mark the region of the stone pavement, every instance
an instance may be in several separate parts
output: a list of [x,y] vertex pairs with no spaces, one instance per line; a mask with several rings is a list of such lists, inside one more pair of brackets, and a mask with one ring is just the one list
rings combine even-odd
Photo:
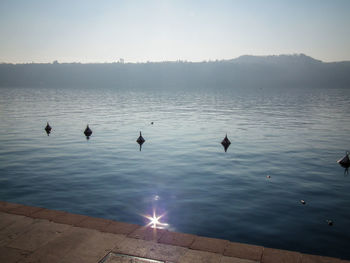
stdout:
[[326,257],[310,255],[289,251],[275,249],[252,245],[230,242],[226,240],[202,237],[189,234],[179,233],[99,218],[95,218],[37,207],[33,207],[0,201],[0,263],[13,263],[17,262],[34,263],[125,263],[194,263],[198,262],[211,263],[331,263],[350,263],[350,261]]

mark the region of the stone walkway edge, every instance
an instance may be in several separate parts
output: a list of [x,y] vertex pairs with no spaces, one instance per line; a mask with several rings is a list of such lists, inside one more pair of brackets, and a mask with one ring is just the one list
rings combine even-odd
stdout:
[[[0,262],[12,263],[23,262],[31,263],[38,262],[58,263],[81,262],[85,263],[102,262],[110,252],[162,261],[168,263],[194,263],[198,262],[217,263],[332,263],[350,263],[350,261],[335,258],[305,254],[297,252],[263,247],[254,245],[231,242],[226,240],[205,237],[142,226],[100,218],[96,218],[67,212],[0,201]],[[123,261],[107,261],[116,263]]]

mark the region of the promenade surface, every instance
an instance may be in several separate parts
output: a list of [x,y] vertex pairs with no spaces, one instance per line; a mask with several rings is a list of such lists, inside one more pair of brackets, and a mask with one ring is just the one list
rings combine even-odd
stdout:
[[202,237],[189,234],[179,233],[109,220],[42,208],[28,206],[0,201],[0,263],[7,263],[21,262],[32,263],[36,262],[51,263],[146,263],[150,262],[157,263],[194,263],[198,262],[211,263],[329,263],[350,263],[349,261],[333,258],[310,255],[289,251],[275,249],[252,245],[230,242],[225,240]]

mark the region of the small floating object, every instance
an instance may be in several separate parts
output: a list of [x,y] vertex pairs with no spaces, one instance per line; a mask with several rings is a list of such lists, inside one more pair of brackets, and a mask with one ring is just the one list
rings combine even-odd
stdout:
[[347,168],[349,168],[350,166],[349,152],[346,151],[346,152],[345,156],[341,159],[336,162],[339,163],[342,167]]
[[326,221],[330,227],[331,226],[333,225],[333,221],[331,220],[326,220]]
[[88,127],[90,126],[88,124],[84,132],[84,133],[87,139],[89,139],[89,138],[92,134],[92,130]]
[[155,122],[151,122],[151,125],[155,124],[153,123]]
[[141,152],[142,145],[145,141],[145,140],[142,136],[141,132],[140,130],[140,135],[136,141],[140,146],[140,150]]
[[300,200],[300,202],[304,205],[307,203],[303,200]]
[[269,179],[272,177],[269,175],[265,176]]
[[221,143],[223,146],[226,153],[227,151],[227,150],[229,147],[231,143],[227,136],[227,133],[225,137],[222,141]]
[[140,135],[137,140],[137,141],[139,144],[143,144],[145,141],[145,140],[142,136],[142,134],[140,130]]
[[47,124],[45,128],[45,130],[48,136],[49,136],[50,132],[51,132],[52,128],[47,121]]

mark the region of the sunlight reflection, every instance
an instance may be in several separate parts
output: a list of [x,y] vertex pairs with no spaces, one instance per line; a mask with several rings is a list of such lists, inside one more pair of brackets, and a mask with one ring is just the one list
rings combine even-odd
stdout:
[[156,212],[154,208],[153,213],[153,215],[152,216],[148,215],[145,215],[143,216],[149,220],[149,223],[145,226],[148,227],[160,229],[165,229],[168,225],[169,224],[160,222],[160,219],[166,214],[158,215],[157,217]]

